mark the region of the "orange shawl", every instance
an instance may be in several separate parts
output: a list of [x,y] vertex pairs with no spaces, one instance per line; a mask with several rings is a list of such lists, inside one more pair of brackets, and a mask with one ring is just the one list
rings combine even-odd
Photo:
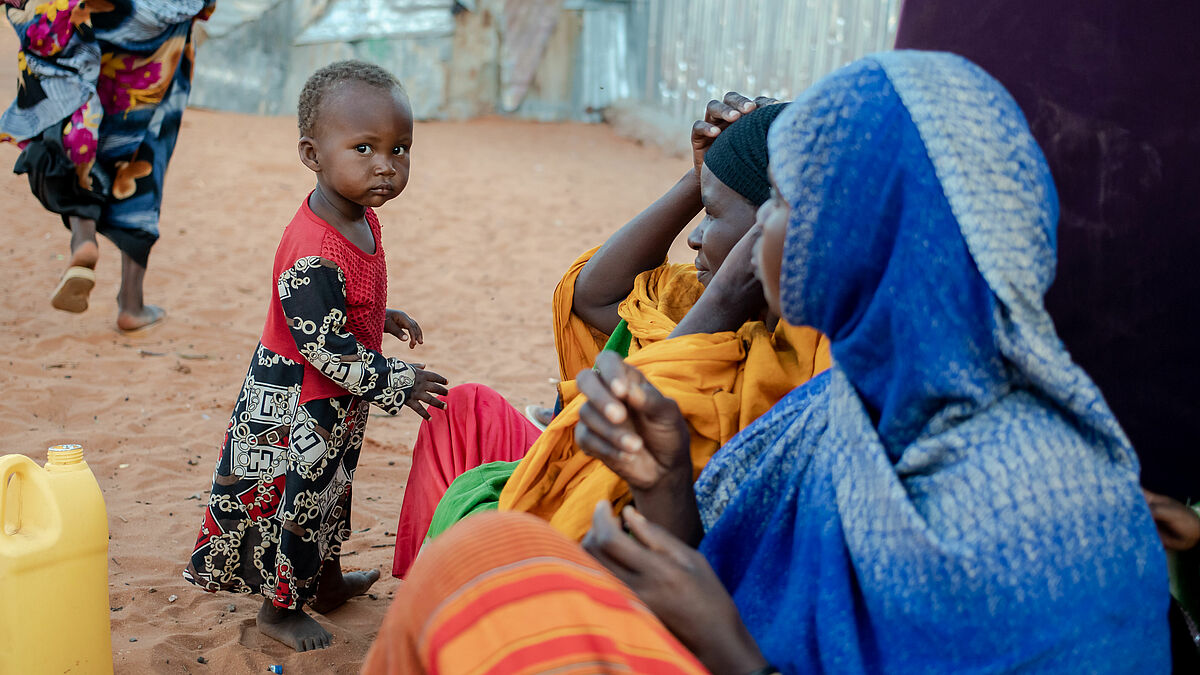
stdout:
[[[811,328],[791,326],[781,320],[773,333],[760,321],[747,322],[738,330],[665,339],[702,291],[691,265],[664,265],[640,275],[632,293],[617,309],[634,336],[627,362],[639,368],[654,385],[677,402],[692,431],[691,453],[696,476],[716,450],[790,391],[831,365],[827,339]],[[527,453],[500,495],[500,510],[527,511],[545,519],[570,538],[581,539],[590,526],[591,513],[597,501],[605,498],[619,508],[632,500],[628,485],[600,462],[581,452],[574,443],[574,426],[584,399],[569,380],[560,385],[565,407]],[[593,249],[573,265],[555,293],[556,342],[564,375],[590,366],[605,342],[568,309],[575,278]]]
[[[619,309],[620,316],[626,320],[633,337],[629,351],[630,356],[643,347],[666,338],[703,292],[703,285],[698,282],[694,265],[665,264],[636,276],[632,292]],[[553,297],[553,309],[555,344],[559,359],[560,377],[564,383],[572,381],[578,372],[593,365],[609,336],[591,326],[573,313],[573,295],[579,273],[600,247],[584,252],[570,267],[556,288]],[[564,400],[571,397],[564,394]]]

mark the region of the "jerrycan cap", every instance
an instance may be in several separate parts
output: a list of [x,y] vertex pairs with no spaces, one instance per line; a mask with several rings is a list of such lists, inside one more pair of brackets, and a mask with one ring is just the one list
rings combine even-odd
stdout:
[[83,461],[83,450],[81,445],[77,444],[64,444],[49,447],[47,451],[47,460],[49,465],[64,466],[78,464]]

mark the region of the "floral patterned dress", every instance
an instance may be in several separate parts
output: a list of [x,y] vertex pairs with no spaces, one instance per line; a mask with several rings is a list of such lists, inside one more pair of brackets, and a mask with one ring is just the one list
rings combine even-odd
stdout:
[[[322,565],[337,554],[350,533],[352,483],[371,403],[391,414],[398,414],[414,384],[414,369],[401,359],[384,357],[378,350],[382,336],[386,280],[381,244],[373,256],[359,255],[304,205],[289,227],[276,258],[277,286],[263,337],[253,357],[228,426],[214,475],[208,508],[184,578],[206,590],[259,593],[281,608],[295,609],[314,597]],[[286,247],[297,231],[311,243]],[[380,242],[378,221],[367,213],[376,242]]]
[[190,88],[194,50],[192,27],[195,19],[206,19],[215,7],[214,0],[51,0],[41,3],[28,0],[22,8],[6,7],[7,17],[20,38],[18,95],[0,120],[0,141],[16,142],[23,150],[13,171],[28,175],[31,189],[47,209],[64,217],[75,216],[97,220],[98,230],[143,267],[158,236],[158,219],[165,171],[173,151]]

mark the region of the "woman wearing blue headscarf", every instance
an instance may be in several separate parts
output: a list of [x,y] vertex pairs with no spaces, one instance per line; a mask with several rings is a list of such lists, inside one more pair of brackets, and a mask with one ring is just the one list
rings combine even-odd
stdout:
[[[972,672],[1152,673],[1168,670],[1166,573],[1161,548],[1139,486],[1136,456],[1098,391],[1060,343],[1041,300],[1053,277],[1056,194],[1044,159],[1014,101],[996,81],[960,56],[898,51],[858,61],[819,82],[782,113],[769,131],[770,166],[776,194],[759,212],[758,268],[769,302],[788,322],[815,327],[831,339],[834,368],[798,388],[719,451],[692,487],[686,430],[674,405],[613,354],[578,379],[588,399],[576,431],[579,444],[630,483],[637,507],[622,514],[629,538],[604,503],[583,546],[643,601],[682,644],[713,672],[955,673]],[[487,523],[500,550],[531,524],[497,517]],[[454,553],[452,533],[426,560],[432,577]],[[408,604],[399,597],[391,615],[434,604],[427,598]],[[429,660],[439,653],[417,640],[386,640],[407,643]],[[460,627],[489,620],[485,613],[453,624]],[[405,588],[421,594],[416,569]],[[478,579],[493,579],[481,559]]]

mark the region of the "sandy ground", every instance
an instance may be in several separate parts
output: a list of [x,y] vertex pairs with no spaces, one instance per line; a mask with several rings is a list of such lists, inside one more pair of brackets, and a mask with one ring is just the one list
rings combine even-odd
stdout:
[[[289,673],[356,673],[399,582],[389,576],[393,538],[419,419],[408,410],[399,417],[373,414],[356,480],[353,528],[344,563],[350,569],[380,568],[386,578],[376,585],[377,598],[357,598],[322,621],[336,636],[333,648],[301,655],[255,632],[256,597],[205,593],[185,582],[179,574],[195,540],[219,443],[261,327],[270,295],[270,269],[277,238],[314,181],[295,156],[295,121],[192,110],[187,113],[165,191],[161,238],[150,260],[146,298],[168,309],[168,322],[139,337],[120,335],[114,327],[119,255],[105,240],[90,310],[78,316],[52,310],[47,299],[64,267],[68,233],[30,194],[24,176],[0,176],[0,211],[4,218],[5,293],[0,294],[0,340],[8,347],[0,377],[0,453],[22,452],[41,461],[47,445],[80,442],[105,494],[111,535],[109,576],[114,660],[118,673],[259,673],[278,663]],[[412,179],[405,194],[380,210],[389,260],[389,306],[405,309],[423,325],[426,344],[411,355],[456,383],[474,381],[492,385],[518,406],[551,400],[549,379],[557,376],[549,309],[551,292],[565,267],[584,249],[598,243],[672,184],[688,164],[623,139],[604,126],[483,120],[466,123],[422,123],[416,127]],[[14,37],[0,29],[0,99],[7,103],[15,93]],[[12,166],[18,150],[0,145],[0,166]],[[410,354],[389,337],[385,352]],[[690,261],[686,247],[677,244],[673,258]]]

